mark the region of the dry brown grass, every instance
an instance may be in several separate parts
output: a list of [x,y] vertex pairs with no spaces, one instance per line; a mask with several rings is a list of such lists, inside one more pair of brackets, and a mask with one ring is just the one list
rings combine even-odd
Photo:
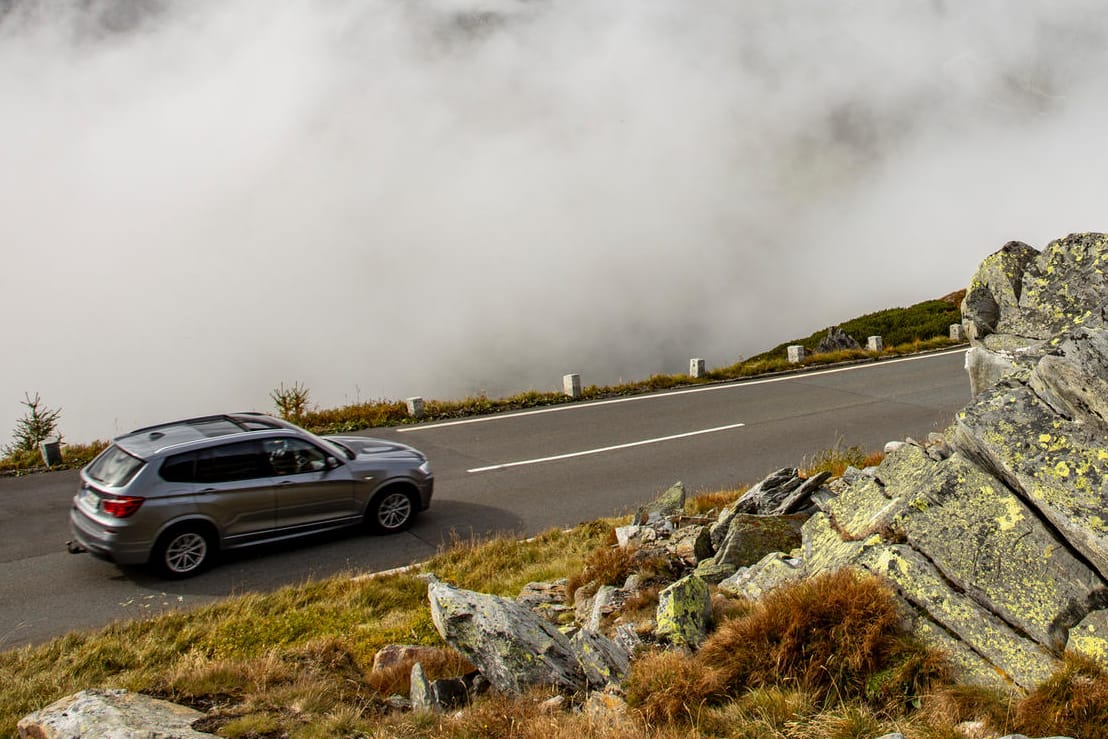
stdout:
[[848,467],[852,466],[859,469],[880,464],[883,460],[885,455],[880,451],[866,451],[862,446],[854,446],[846,447],[836,444],[836,446],[822,451],[815,455],[810,463],[806,464],[801,473],[808,478],[824,471],[828,472],[834,477],[841,477]]
[[630,706],[636,707],[648,724],[663,725],[690,720],[712,703],[719,702],[724,696],[720,672],[714,669],[706,669],[698,659],[680,652],[662,651],[642,655],[633,663],[631,672],[623,685]]
[[571,575],[567,580],[566,595],[568,601],[572,602],[577,589],[584,588],[586,594],[591,596],[603,585],[621,586],[628,576],[635,571],[638,561],[638,548],[633,546],[622,547],[616,546],[609,546],[593,551],[586,556],[584,565],[580,571]]
[[408,695],[410,691],[410,676],[412,667],[419,661],[428,680],[462,676],[476,669],[468,660],[455,649],[448,647],[439,647],[423,651],[420,656],[404,659],[394,665],[369,672],[365,677],[366,685],[384,699],[393,694]]
[[876,578],[842,570],[776,589],[757,602],[718,603],[719,609],[733,609],[735,616],[724,620],[696,655],[665,653],[646,656],[635,663],[626,685],[628,699],[650,723],[694,722],[705,710],[758,689],[779,688],[802,691],[814,701],[837,705],[850,702],[860,705],[856,713],[843,713],[844,726],[869,725],[869,716],[906,714],[924,693],[947,679],[947,666],[941,654],[921,647],[903,634],[894,598]]
[[750,485],[744,485],[736,488],[698,494],[686,501],[685,512],[689,515],[702,515],[714,511],[719,511],[735,502],[744,493],[749,489]]
[[1041,736],[1053,734],[1062,734],[1083,739],[1105,739],[1108,735],[1108,674],[1094,659],[1073,653],[1067,653],[1057,671],[1046,681],[1016,705],[1015,724],[1017,730],[1028,735]]
[[706,642],[699,655],[704,664],[720,671],[728,691],[735,695],[746,688],[787,682],[819,695],[861,695],[869,677],[883,669],[895,649],[902,629],[893,597],[878,580],[845,569],[805,580],[791,587],[776,588],[755,604],[746,617],[724,622]]
[[619,587],[623,585],[629,575],[637,572],[642,576],[644,586],[659,578],[672,577],[674,573],[668,559],[659,553],[633,546],[621,547],[614,544],[595,550],[587,555],[582,568],[568,577],[566,587],[566,598],[568,603],[572,605],[577,589],[584,588],[584,595],[591,596],[602,586],[607,585]]

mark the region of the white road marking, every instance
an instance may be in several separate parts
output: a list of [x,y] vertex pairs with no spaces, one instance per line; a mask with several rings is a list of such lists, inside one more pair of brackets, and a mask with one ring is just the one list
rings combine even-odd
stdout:
[[785,376],[751,380],[727,380],[710,385],[665,392],[651,392],[625,397],[595,401],[574,402],[524,411],[496,413],[453,421],[394,427],[398,433],[428,431],[455,426],[513,419],[525,416],[565,411],[591,409],[604,405],[649,400],[686,394],[744,388],[752,386],[814,377],[924,359],[967,351],[963,346],[953,350],[866,363],[830,369],[791,373]]
[[605,447],[540,458],[510,462],[482,467],[468,469],[467,473],[477,473],[560,460],[602,453],[639,446],[652,444],[743,427],[743,422],[724,426],[688,432],[669,436],[643,440]]

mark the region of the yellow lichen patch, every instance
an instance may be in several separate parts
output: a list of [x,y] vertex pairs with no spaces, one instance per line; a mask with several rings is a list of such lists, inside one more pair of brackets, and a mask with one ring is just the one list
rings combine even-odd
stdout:
[[[1013,529],[1024,517],[1019,502],[1012,496],[1006,496],[1001,500],[1002,504],[1007,509],[1006,512],[997,518],[997,525],[1001,531],[1008,531]],[[991,495],[995,493],[990,486],[985,486],[979,491],[987,495]]]
[[1039,437],[1039,441],[1044,447],[1050,443],[1052,436],[1048,433],[1042,433]]
[[1059,461],[1054,468],[1054,472],[1057,476],[1062,477],[1068,477],[1070,473],[1069,467],[1065,461]]

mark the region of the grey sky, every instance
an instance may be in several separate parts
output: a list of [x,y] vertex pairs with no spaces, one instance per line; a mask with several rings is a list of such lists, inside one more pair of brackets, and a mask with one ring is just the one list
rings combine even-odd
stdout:
[[165,417],[244,409],[273,410],[267,393],[279,383],[304,382],[322,407],[370,399],[556,389],[566,372],[580,372],[586,385],[685,370],[692,355],[717,366],[864,312],[939,296],[963,286],[981,258],[1012,238],[1040,246],[1071,231],[1102,230],[1107,6],[1078,0],[784,2],[643,0],[336,0],[147,2],[1,2],[0,33],[0,310],[7,321],[0,375],[0,444],[19,416],[24,391],[62,408],[62,432],[73,442],[106,437]]

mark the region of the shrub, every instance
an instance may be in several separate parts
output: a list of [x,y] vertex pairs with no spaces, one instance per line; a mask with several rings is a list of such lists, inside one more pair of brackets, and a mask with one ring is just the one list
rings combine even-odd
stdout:
[[269,393],[277,408],[281,418],[294,423],[300,423],[306,414],[310,393],[307,387],[297,381],[290,387],[286,387],[283,382]]
[[52,409],[42,406],[40,395],[36,392],[33,398],[25,392],[25,400],[20,402],[28,409],[23,417],[18,420],[12,433],[13,443],[4,449],[5,454],[13,455],[17,452],[36,451],[40,442],[57,436],[56,431],[60,415],[60,409]]

